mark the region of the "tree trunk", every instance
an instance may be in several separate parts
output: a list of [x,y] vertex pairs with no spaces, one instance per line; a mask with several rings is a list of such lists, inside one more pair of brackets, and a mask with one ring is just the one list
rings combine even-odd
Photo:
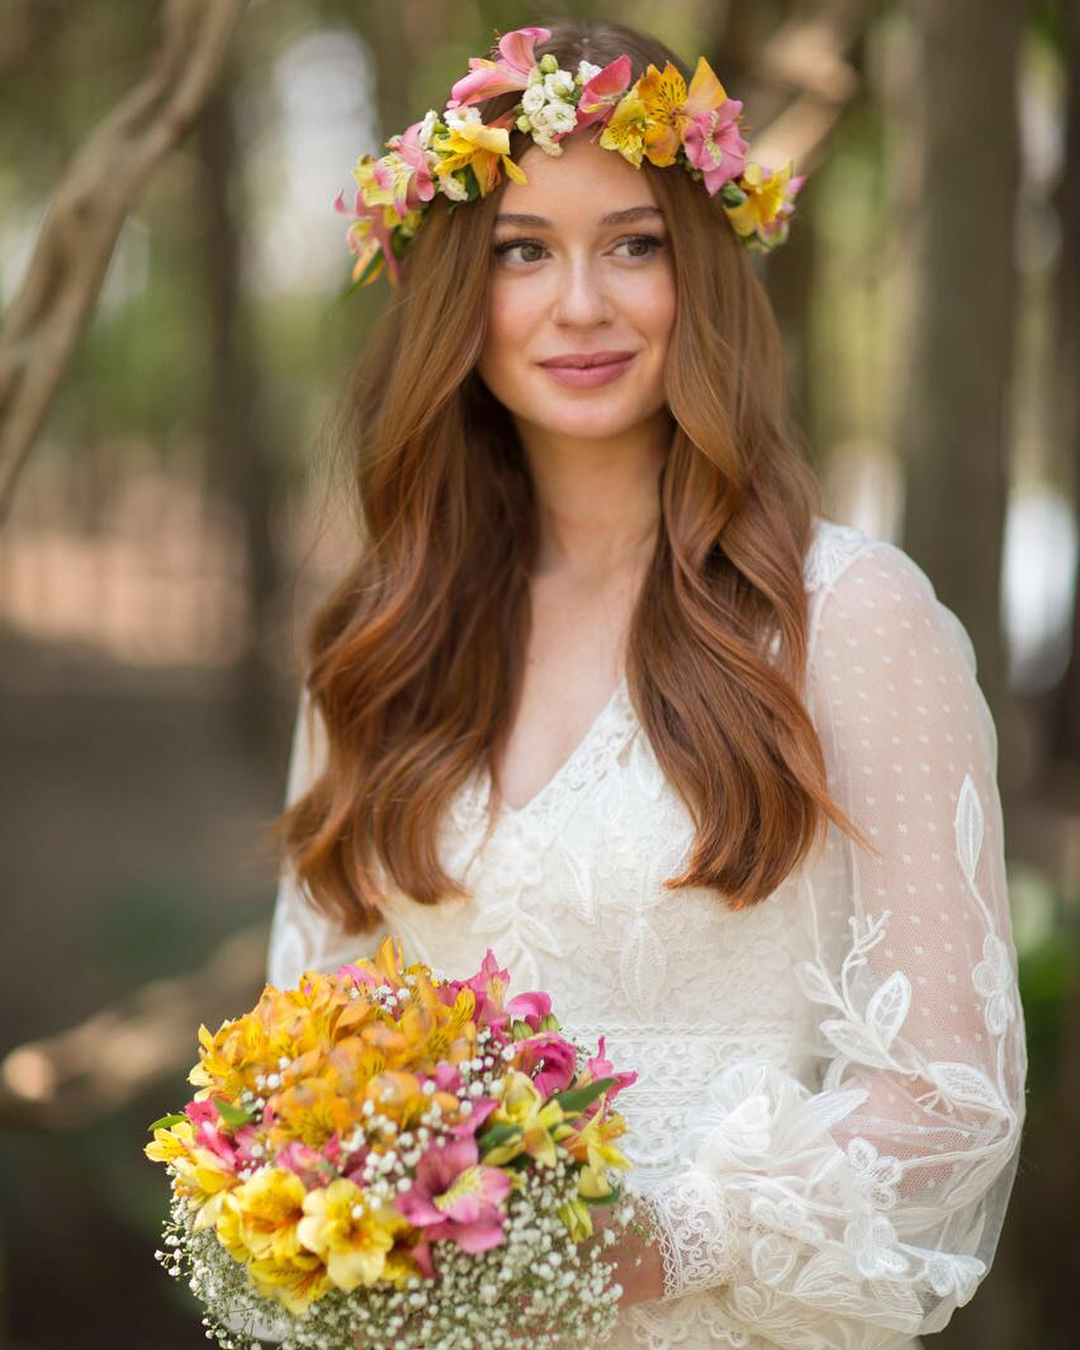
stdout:
[[237,716],[257,745],[265,745],[278,718],[272,673],[274,601],[279,589],[279,563],[269,527],[281,489],[270,447],[269,420],[265,414],[255,345],[241,295],[244,211],[239,197],[242,178],[237,162],[230,80],[226,79],[208,102],[199,121],[198,140],[202,176],[202,242],[208,331],[206,381],[206,429],[209,489],[220,491],[232,505],[242,530],[251,628],[249,641],[237,665]]
[[909,374],[901,396],[897,444],[907,472],[903,546],[929,575],[941,599],[966,625],[978,654],[980,683],[998,722],[1005,777],[1012,761],[1006,682],[1006,652],[1000,621],[1000,579],[1010,445],[1009,400],[1017,290],[1014,262],[1014,223],[1019,144],[1016,102],[1018,57],[1025,0],[1001,0],[989,7],[981,0],[911,0],[921,71],[914,108],[922,147],[920,211],[917,217]]
[[[1057,194],[1061,236],[1058,283],[1058,405],[1056,411],[1063,462],[1071,464],[1074,519],[1080,525],[1080,0],[1064,0],[1062,7],[1065,40],[1066,110],[1066,139],[1062,177]],[[1059,757],[1080,768],[1080,555],[1078,551],[1075,579],[1071,658],[1057,693],[1051,740]]]

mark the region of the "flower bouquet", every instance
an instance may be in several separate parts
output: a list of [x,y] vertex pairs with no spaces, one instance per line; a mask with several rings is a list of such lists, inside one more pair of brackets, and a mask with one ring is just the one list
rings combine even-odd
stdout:
[[[379,1350],[494,1350],[511,1346],[554,1347],[568,1334],[594,1344],[610,1334],[621,1292],[602,1250],[636,1220],[612,1178],[630,1162],[615,1144],[627,1127],[610,1103],[637,1075],[612,1071],[601,1038],[594,1058],[561,1036],[546,993],[524,993],[503,1004],[509,980],[489,949],[478,975],[466,980],[444,978],[422,963],[405,966],[399,943],[387,936],[374,959],[343,965],[332,975],[308,971],[293,990],[267,985],[255,1009],[212,1033],[200,1027],[200,1060],[188,1077],[198,1090],[182,1113],[155,1121],[146,1156],[167,1165],[173,1194],[160,1260],[172,1277],[184,1278],[205,1308],[206,1335],[228,1350],[272,1337],[291,1350],[363,1346]],[[602,1232],[593,1243],[592,1206],[610,1206]]]

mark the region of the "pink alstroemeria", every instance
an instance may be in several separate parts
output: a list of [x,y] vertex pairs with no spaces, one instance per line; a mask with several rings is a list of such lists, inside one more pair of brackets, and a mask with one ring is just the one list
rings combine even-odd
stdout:
[[[615,1082],[604,1094],[609,1104],[617,1094],[637,1081],[638,1073],[634,1071],[615,1073],[612,1063],[606,1056],[605,1037],[601,1036],[598,1041],[598,1053],[586,1062],[582,1076],[582,1084],[613,1077]],[[601,1108],[599,1097],[587,1106],[582,1114],[587,1120]]]
[[443,1002],[450,1006],[454,1004],[461,989],[469,988],[475,996],[474,1020],[477,1026],[489,1028],[498,1036],[505,1036],[510,1018],[503,1005],[503,998],[510,981],[508,970],[500,968],[492,950],[488,948],[478,975],[464,981],[449,981],[436,990]]
[[737,177],[744,170],[748,143],[740,134],[737,121],[742,109],[742,102],[730,98],[718,107],[697,113],[686,125],[683,136],[683,145],[688,161],[703,172],[704,183],[709,194],[713,195],[728,182]]
[[[327,1148],[325,1153],[294,1139],[276,1154],[275,1165],[293,1172],[303,1181],[306,1189],[327,1185],[339,1174],[330,1157],[331,1149]],[[331,1138],[336,1147],[332,1150],[334,1159],[341,1153],[337,1134]]]
[[392,205],[399,218],[403,220],[407,212],[431,200],[437,190],[431,175],[426,151],[419,141],[419,131],[423,124],[419,121],[410,125],[405,132],[394,136],[387,142],[390,152],[377,160],[373,167],[373,176],[379,187],[392,194]]
[[543,1032],[516,1043],[516,1062],[521,1071],[529,1075],[537,1089],[545,1099],[558,1092],[565,1090],[573,1079],[575,1071],[576,1057],[573,1045],[556,1032]]
[[632,68],[629,56],[623,53],[583,85],[577,105],[577,118],[575,130],[600,122],[594,140],[601,134],[615,108],[630,85]]
[[525,1021],[534,1032],[540,1030],[540,1022],[553,1011],[551,997],[545,993],[537,991],[529,991],[516,996],[506,1005],[506,1010],[513,1018]]
[[430,1147],[418,1163],[413,1187],[394,1199],[395,1206],[413,1226],[421,1229],[428,1243],[447,1237],[469,1253],[486,1251],[504,1242],[502,1201],[511,1188],[511,1179],[501,1169],[480,1164],[478,1147],[474,1139],[461,1139],[446,1145]]
[[[390,242],[390,231],[385,222],[385,208],[381,205],[369,206],[359,188],[355,193],[353,209],[351,213],[345,203],[344,193],[340,191],[334,202],[334,210],[353,219],[354,223],[347,232],[347,244],[357,259],[353,269],[353,279],[357,280],[376,253],[381,250],[390,278],[396,283],[401,272]],[[357,983],[375,987],[384,982],[377,978],[369,978],[369,973],[353,967],[349,969]]]
[[464,107],[503,93],[527,88],[529,72],[535,64],[534,47],[537,42],[545,42],[550,36],[552,30],[542,27],[527,27],[504,34],[497,45],[501,59],[495,61],[480,57],[469,57],[470,73],[460,79],[452,86],[451,97],[446,103],[447,108]]
[[235,1172],[239,1166],[236,1146],[232,1139],[220,1132],[218,1111],[212,1098],[189,1102],[185,1108],[185,1113],[195,1128],[194,1133],[196,1143],[213,1153],[224,1165],[228,1170]]

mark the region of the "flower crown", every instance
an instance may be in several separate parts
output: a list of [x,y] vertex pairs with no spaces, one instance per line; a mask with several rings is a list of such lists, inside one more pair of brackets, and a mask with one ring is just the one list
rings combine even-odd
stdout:
[[[592,141],[618,152],[638,169],[644,157],[659,168],[679,164],[719,199],[740,241],[755,251],[766,252],[784,242],[803,176],[792,176],[790,162],[778,171],[746,159],[748,145],[739,132],[742,102],[730,99],[706,60],[701,56],[689,85],[669,61],[662,72],[653,65],[631,85],[631,59],[625,53],[603,68],[581,59],[575,74],[560,67],[554,54],[534,60],[534,45],[551,37],[547,27],[526,27],[501,36],[496,59],[470,57],[470,73],[456,82],[442,114],[431,108],[423,119],[385,142],[388,153],[378,158],[362,154],[352,172],[358,186],[351,212],[340,193],[333,208],[353,220],[346,237],[356,260],[352,272],[353,288],[369,283],[385,268],[392,284],[399,283],[399,263],[416,233],[428,205],[439,191],[454,205],[487,195],[500,181],[500,165],[510,180],[524,185],[526,174],[508,157],[511,126],[527,133],[549,155],[562,154],[561,139],[579,129],[593,126]],[[520,103],[486,125],[474,103],[511,91],[521,91]]]

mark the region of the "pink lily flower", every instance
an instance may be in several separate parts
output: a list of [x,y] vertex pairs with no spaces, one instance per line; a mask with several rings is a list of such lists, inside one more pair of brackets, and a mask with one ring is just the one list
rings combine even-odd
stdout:
[[[638,1075],[636,1071],[616,1073],[611,1062],[606,1056],[605,1037],[601,1036],[598,1042],[598,1054],[586,1061],[580,1085],[613,1077],[616,1081],[606,1092],[605,1096],[609,1104],[613,1101],[617,1094],[637,1081]],[[600,1099],[597,1099],[584,1109],[583,1117],[589,1120],[600,1108]]]
[[224,1165],[228,1170],[235,1172],[239,1164],[236,1147],[232,1138],[220,1132],[218,1111],[212,1098],[189,1102],[185,1108],[185,1113],[195,1127],[194,1134],[196,1143],[213,1153]]
[[466,1117],[457,1125],[450,1127],[450,1133],[457,1138],[467,1137],[476,1134],[481,1126],[496,1108],[500,1104],[494,1099],[480,1098],[473,1100],[472,1108]]
[[616,106],[629,87],[632,68],[629,56],[623,53],[583,85],[577,106],[576,130],[600,122],[595,138],[601,134]]
[[[365,202],[362,192],[358,189],[355,193],[353,211],[346,208],[343,191],[339,193],[334,202],[334,210],[353,219],[355,224],[347,231],[347,244],[358,260],[353,269],[354,279],[358,278],[375,253],[381,249],[389,275],[396,284],[401,271],[390,242],[390,231],[385,224],[384,207],[380,205],[370,206]],[[373,988],[384,982],[357,967],[349,967],[348,971],[357,984]],[[371,222],[365,229],[363,222]]]
[[545,1099],[558,1092],[565,1090],[573,1079],[576,1065],[575,1047],[555,1032],[542,1032],[516,1044],[517,1056],[516,1063],[520,1070],[531,1077],[535,1086]]
[[550,997],[544,992],[526,992],[514,997],[507,1005],[506,1010],[513,1018],[525,1021],[533,1031],[539,1031],[541,1019],[551,1014],[552,1004]]
[[502,1224],[505,1216],[500,1204],[511,1188],[511,1179],[501,1169],[480,1164],[477,1144],[472,1138],[458,1140],[446,1145],[429,1147],[417,1166],[415,1181],[411,1189],[395,1198],[394,1205],[414,1227],[422,1229],[427,1243],[447,1237],[467,1252],[481,1252],[502,1244],[504,1237]]
[[696,168],[702,170],[707,191],[711,196],[743,171],[749,144],[740,134],[737,121],[743,106],[741,101],[729,98],[717,108],[701,111],[691,118],[684,130],[683,144],[687,159]]
[[507,33],[501,37],[498,46],[501,59],[496,61],[478,57],[469,57],[470,73],[460,79],[452,86],[451,97],[446,103],[447,108],[464,107],[503,93],[527,88],[529,72],[535,64],[534,47],[537,42],[545,42],[550,36],[551,30],[541,27],[527,27]]
[[298,1141],[294,1140],[279,1151],[275,1160],[275,1165],[293,1172],[302,1179],[307,1190],[328,1184],[337,1174],[330,1164],[328,1155]]

